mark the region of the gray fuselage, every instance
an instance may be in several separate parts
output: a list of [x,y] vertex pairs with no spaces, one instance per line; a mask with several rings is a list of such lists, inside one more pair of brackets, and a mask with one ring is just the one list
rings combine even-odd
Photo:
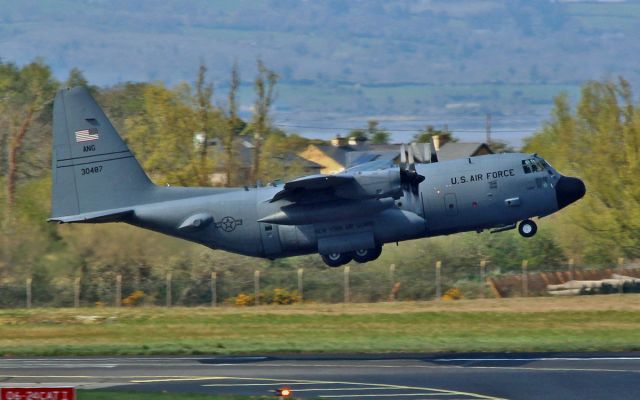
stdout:
[[[467,158],[428,164],[416,164],[416,172],[426,178],[419,184],[417,192],[407,191],[398,199],[338,200],[306,204],[296,213],[293,208],[289,220],[279,224],[258,222],[262,218],[293,205],[286,200],[268,202],[282,187],[274,186],[217,191],[204,189],[201,196],[135,206],[134,214],[127,222],[142,227],[203,244],[209,247],[251,256],[275,258],[319,252],[351,251],[355,248],[424,237],[510,226],[519,221],[534,217],[544,217],[562,208],[557,198],[557,185],[562,176],[539,157],[520,153],[510,153]],[[163,191],[177,191],[189,189],[157,187]],[[529,163],[538,165],[532,168]]]

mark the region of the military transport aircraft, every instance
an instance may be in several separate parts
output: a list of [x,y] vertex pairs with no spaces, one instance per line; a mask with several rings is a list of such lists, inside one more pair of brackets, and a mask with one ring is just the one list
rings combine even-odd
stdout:
[[337,267],[353,260],[362,263],[376,259],[381,253],[383,244],[425,237],[489,229],[495,232],[516,228],[524,238],[536,234],[537,226],[530,218],[552,214],[584,196],[586,188],[580,179],[561,175],[539,156],[519,153],[489,155],[439,162],[433,153],[431,163],[415,164],[411,146],[402,148],[399,166],[387,161],[372,161],[355,166],[335,175],[314,175],[302,177],[280,185],[251,188],[210,188],[164,187],[153,184],[96,102],[84,87],[59,90],[54,103],[53,180],[51,221],[62,223],[91,223],[122,222],[239,254],[272,259],[318,252],[328,266]]

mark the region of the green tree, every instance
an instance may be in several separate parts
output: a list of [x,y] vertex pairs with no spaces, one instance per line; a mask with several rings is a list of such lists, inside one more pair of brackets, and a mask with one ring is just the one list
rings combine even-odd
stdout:
[[448,142],[456,142],[459,140],[454,137],[452,132],[451,132],[446,129],[441,130],[437,129],[430,125],[427,125],[424,130],[414,135],[413,140],[418,143],[430,143],[432,136],[439,136],[441,145]]
[[131,116],[125,119],[126,137],[145,170],[156,183],[161,184],[182,185],[186,186],[199,184],[201,168],[210,168],[208,164],[203,167],[199,144],[194,141],[194,133],[199,132],[202,126],[197,113],[191,105],[185,101],[184,96],[180,93],[189,92],[189,87],[177,87],[171,90],[158,83],[144,87],[144,97],[143,114]]
[[128,82],[105,88],[99,88],[94,95],[98,102],[103,108],[113,124],[120,133],[126,134],[125,121],[126,118],[143,115],[145,111],[144,93],[146,88],[152,84],[148,83],[136,83]]
[[199,67],[197,79],[195,83],[195,96],[199,129],[201,141],[199,145],[198,181],[198,186],[206,186],[210,183],[208,178],[211,171],[211,161],[208,154],[208,144],[213,135],[213,119],[214,108],[212,104],[212,99],[214,92],[214,85],[206,80],[206,67],[202,61]]
[[363,138],[369,141],[373,144],[388,144],[390,139],[391,134],[386,130],[379,128],[379,121],[372,119],[367,121],[367,126],[365,129],[359,128],[351,130],[347,136],[349,138]]
[[64,85],[70,88],[72,87],[81,86],[88,87],[88,82],[84,76],[81,70],[75,67],[70,70],[68,77],[64,83]]
[[304,161],[295,155],[306,147],[308,142],[302,138],[296,135],[288,136],[283,130],[272,128],[269,131],[263,144],[263,150],[261,153],[261,174],[258,178],[264,182],[270,182],[278,180],[286,180],[304,175]]
[[258,74],[255,79],[254,86],[256,94],[256,99],[254,105],[254,110],[252,123],[254,135],[254,144],[253,164],[251,174],[251,180],[255,183],[260,175],[260,156],[261,146],[269,126],[269,112],[275,97],[275,86],[279,78],[277,73],[267,68],[260,58],[257,62]]
[[4,216],[0,225],[0,274],[7,271],[24,276],[32,273],[42,260],[42,255],[56,239],[55,230],[44,222],[48,213],[48,179],[42,179],[48,172],[51,150],[51,130],[52,100],[57,84],[48,66],[41,61],[37,60],[22,67],[9,63],[0,63],[0,143],[3,150],[0,160],[0,180],[4,189],[0,195],[3,201],[0,205]]
[[577,255],[583,252],[588,260],[601,262],[610,261],[621,255],[632,258],[640,256],[640,187],[637,183],[637,177],[640,172],[640,130],[639,105],[633,103],[633,95],[628,82],[621,78],[616,81],[589,82],[583,86],[576,110],[572,112],[566,94],[556,98],[552,118],[538,133],[526,141],[525,150],[540,153],[564,174],[578,176],[585,181],[587,192],[585,198],[556,217],[558,221],[558,234],[568,252]]
[[31,142],[47,143],[45,129],[32,129],[47,107],[51,105],[51,101],[58,85],[51,73],[50,68],[41,61],[37,60],[21,68],[11,64],[0,64],[0,92],[4,93],[0,101],[0,108],[1,122],[0,133],[7,150],[6,161],[5,178],[6,202],[7,210],[11,210],[15,203],[15,196],[21,157],[23,149]]
[[372,144],[388,144],[390,139],[391,133],[383,129],[379,128],[379,123],[375,120],[369,120],[367,128],[367,134]]
[[236,153],[234,147],[236,139],[244,129],[246,125],[238,116],[238,102],[237,97],[241,82],[239,69],[237,61],[232,65],[228,96],[228,100],[226,116],[227,120],[226,129],[223,130],[222,137],[222,143],[225,155],[224,165],[226,177],[226,186],[230,187],[234,185],[233,176],[233,172],[236,168],[235,155]]

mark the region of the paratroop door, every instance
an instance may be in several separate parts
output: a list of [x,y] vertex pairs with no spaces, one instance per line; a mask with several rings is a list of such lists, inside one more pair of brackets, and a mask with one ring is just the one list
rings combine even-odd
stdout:
[[457,202],[456,195],[452,193],[447,193],[449,194],[445,194],[444,198],[445,206],[445,210],[446,214],[450,216],[454,216],[458,215],[458,207]]

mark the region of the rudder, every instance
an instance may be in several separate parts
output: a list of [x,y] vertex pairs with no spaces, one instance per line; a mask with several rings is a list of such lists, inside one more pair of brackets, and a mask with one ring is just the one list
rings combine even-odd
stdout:
[[54,102],[52,172],[52,220],[58,220],[62,217],[118,209],[134,205],[143,195],[154,187],[136,159],[87,89],[83,87],[70,88],[58,91]]

